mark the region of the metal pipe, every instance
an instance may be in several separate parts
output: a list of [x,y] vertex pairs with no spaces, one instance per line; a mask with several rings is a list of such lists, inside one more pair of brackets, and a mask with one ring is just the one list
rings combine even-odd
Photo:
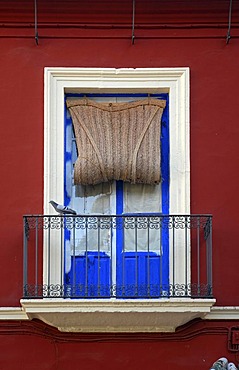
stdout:
[[39,295],[38,294],[38,228],[39,230],[38,221],[39,221],[37,217],[36,219],[36,223],[35,236],[35,296]]
[[100,257],[101,249],[100,251],[101,234],[101,218],[98,218],[98,223],[97,221],[98,229],[98,241],[97,246],[98,251],[97,264],[97,296],[100,297],[101,288],[100,273],[101,264]]
[[138,296],[138,227],[137,229],[139,219],[136,217],[135,219],[134,217],[135,233],[135,296]]
[[228,26],[228,30],[226,40],[226,44],[228,44],[231,38],[230,32],[231,28],[231,24],[232,8],[232,0],[230,0],[229,11],[229,15]]
[[37,16],[37,0],[34,0],[34,16],[35,32],[35,39],[37,46],[39,43],[38,29]]
[[135,37],[134,33],[135,25],[135,0],[133,0],[133,7],[132,22],[132,44],[134,44]]
[[64,238],[63,233],[64,235],[65,222],[65,218],[64,220],[62,216],[60,221],[61,239],[61,247],[60,256],[61,262],[60,260],[61,270],[60,274],[61,282],[61,293],[64,297],[65,292],[64,291],[64,243]]
[[197,217],[197,249],[197,294],[200,295],[200,283],[201,279],[200,274],[201,271],[200,270],[201,263],[200,262],[200,217]]
[[27,295],[28,289],[27,287],[28,281],[28,235],[27,237],[28,231],[28,223],[26,216],[22,219],[24,220],[23,231],[23,293],[24,299]]
[[47,284],[47,296],[50,296],[50,292],[51,278],[51,217],[46,218],[48,219],[47,225],[48,231],[48,236],[47,249],[48,261]]
[[147,219],[146,217],[147,227],[147,296],[150,297],[150,217],[148,217]]
[[206,240],[207,256],[207,277],[208,291],[208,295],[212,296],[213,292],[212,291],[212,219],[210,218],[208,218],[209,226],[209,233]]
[[172,285],[173,289],[172,293],[174,297],[175,287],[175,267],[176,269],[175,262],[175,258],[176,260],[175,255],[176,255],[175,250],[175,218],[176,217],[172,216],[172,253],[173,259],[172,263],[173,267],[172,276]]

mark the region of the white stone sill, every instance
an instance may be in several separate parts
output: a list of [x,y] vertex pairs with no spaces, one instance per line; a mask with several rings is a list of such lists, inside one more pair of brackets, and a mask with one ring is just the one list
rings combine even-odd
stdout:
[[29,319],[37,318],[50,325],[56,327],[61,331],[72,332],[174,332],[176,328],[196,318],[203,318],[210,313],[211,309],[215,302],[215,299],[199,299],[179,298],[143,300],[139,299],[135,300],[129,299],[124,300],[114,299],[99,299],[95,300],[83,299],[78,300],[64,299],[24,299],[20,301],[25,313]]
[[[182,313],[189,317],[195,315],[206,320],[239,320],[239,306],[212,306],[216,300],[171,299],[169,300],[165,299],[145,301],[145,300],[127,300],[122,301],[114,300],[80,300],[44,299],[42,300],[21,300],[23,307],[0,307],[0,320],[30,320],[37,316],[41,319],[41,315],[44,314],[51,316],[55,314],[60,314],[61,318],[71,316],[73,312],[77,317],[81,312],[82,315],[95,313],[116,314],[125,314],[130,313],[132,314],[147,313],[155,315],[156,317],[165,314],[165,319],[171,314],[182,317]],[[150,328],[146,326],[145,328],[141,321],[138,328],[134,328],[135,332],[142,328],[149,332]],[[162,326],[165,331],[174,331],[172,326],[168,325]],[[79,326],[72,331],[84,331],[85,327],[79,328]],[[60,330],[66,331],[67,327],[63,325]],[[151,331],[159,331],[154,326]],[[134,331],[129,329],[126,326],[125,331]],[[102,331],[102,324],[97,329]],[[96,332],[92,326],[91,330]],[[104,331],[108,331],[106,327]],[[178,321],[181,319],[178,316]]]

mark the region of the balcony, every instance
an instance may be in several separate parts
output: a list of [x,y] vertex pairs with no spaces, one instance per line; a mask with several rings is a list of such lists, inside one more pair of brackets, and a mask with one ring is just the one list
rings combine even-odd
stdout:
[[212,285],[212,217],[208,215],[186,215],[138,214],[129,215],[93,215],[59,216],[38,215],[24,216],[24,223],[23,298],[20,302],[30,318],[38,318],[64,331],[174,331],[176,327],[196,317],[205,317],[214,303]]

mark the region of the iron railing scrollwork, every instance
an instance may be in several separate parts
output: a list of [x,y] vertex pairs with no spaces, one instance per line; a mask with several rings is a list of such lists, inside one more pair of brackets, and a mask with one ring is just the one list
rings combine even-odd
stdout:
[[[127,215],[31,215],[23,217],[23,245],[24,249],[23,270],[23,298],[111,298],[171,298],[175,297],[208,298],[213,298],[212,283],[212,215],[191,215],[129,214]],[[121,277],[117,278],[120,270]]]

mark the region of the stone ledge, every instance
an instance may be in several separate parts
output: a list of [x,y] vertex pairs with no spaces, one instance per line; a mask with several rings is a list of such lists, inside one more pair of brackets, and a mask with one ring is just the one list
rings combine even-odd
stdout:
[[0,307],[0,320],[29,320],[29,318],[23,308],[19,307]]
[[176,328],[196,318],[203,318],[210,313],[211,307],[215,304],[215,299],[201,299],[175,298],[155,300],[118,300],[114,299],[80,300],[72,300],[60,299],[41,299],[29,300],[25,299],[21,300],[21,304],[25,313],[29,319],[38,319],[65,332],[166,332],[174,332]]

